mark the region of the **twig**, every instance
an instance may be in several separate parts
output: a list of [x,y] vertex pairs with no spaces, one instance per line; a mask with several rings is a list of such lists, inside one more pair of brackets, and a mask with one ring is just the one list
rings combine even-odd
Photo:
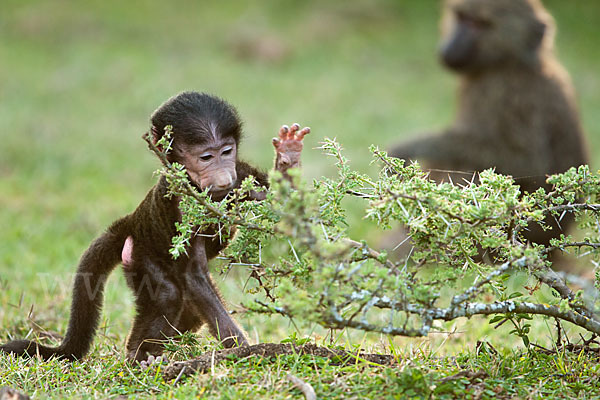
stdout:
[[557,246],[550,246],[546,248],[541,252],[544,254],[548,254],[554,251],[555,250],[565,250],[565,248],[571,247],[575,247],[579,248],[584,247],[590,247],[593,249],[600,249],[600,243],[587,242],[583,241],[585,242],[574,242],[561,244]]
[[483,380],[489,376],[484,370],[478,371],[473,371],[463,370],[453,375],[445,377],[439,380],[440,384],[446,383],[457,379],[466,378],[471,382],[477,379]]
[[457,295],[452,298],[451,303],[452,306],[456,306],[468,300],[478,293],[482,286],[488,283],[498,276],[502,275],[508,271],[511,267],[516,266],[521,268],[526,265],[526,258],[522,257],[512,262],[507,262],[503,264],[485,278],[477,283],[460,295]]
[[576,295],[567,285],[565,281],[565,277],[554,271],[546,267],[542,270],[533,271],[534,276],[539,280],[557,291],[561,298],[569,301],[569,305],[578,312],[584,315],[588,318],[595,318],[595,312],[586,306],[576,302]]
[[563,278],[553,270],[546,268],[545,270],[539,271],[534,271],[534,276],[542,282],[549,286],[557,291],[561,298],[566,299],[571,301],[575,299],[575,295],[571,289],[567,286]]
[[367,245],[349,238],[343,238],[343,241],[352,247],[359,249],[363,249],[366,253],[368,257],[380,262],[385,265],[389,268],[393,269],[396,266],[391,261],[387,260],[384,262],[381,261],[382,254],[372,249]]
[[562,327],[560,323],[560,320],[555,318],[556,328],[557,326],[557,331],[556,348],[560,348],[562,344]]
[[172,385],[173,386],[175,386],[180,380],[183,376],[185,372],[187,367],[185,366],[184,365],[174,381]]
[[299,378],[289,373],[286,377],[295,387],[301,391],[307,400],[317,400],[316,394],[312,386]]
[[[542,210],[545,215],[550,214],[553,212],[557,212],[561,211],[565,212],[569,211],[571,212],[579,210],[583,210],[592,211],[597,213],[600,212],[600,204],[596,204],[576,203],[577,204],[558,205],[560,206],[549,207]],[[531,223],[535,221],[533,217],[529,217],[526,221],[525,225],[520,225],[515,228],[513,234],[515,237],[522,230]],[[553,194],[557,193],[557,191],[554,191],[547,194],[545,198],[546,200],[550,199]]]
[[563,211],[587,210],[589,211],[600,212],[600,204],[575,203],[573,204],[561,205],[547,208],[544,212]]
[[206,372],[222,361],[234,359],[241,359],[253,356],[260,356],[268,358],[274,355],[310,355],[329,359],[332,365],[344,365],[351,363],[364,362],[366,366],[376,367],[384,365],[391,365],[395,363],[393,355],[357,353],[343,350],[321,347],[314,344],[296,345],[291,344],[261,343],[261,344],[207,352],[194,359],[175,363],[166,367],[164,371],[164,375],[165,379],[173,379],[181,375],[183,376],[192,374],[194,372]]

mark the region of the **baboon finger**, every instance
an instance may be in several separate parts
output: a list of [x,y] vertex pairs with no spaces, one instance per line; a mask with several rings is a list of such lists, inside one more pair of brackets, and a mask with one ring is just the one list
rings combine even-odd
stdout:
[[311,130],[310,127],[306,127],[296,133],[296,139],[298,140],[302,140],[304,137],[305,136],[310,133]]
[[288,134],[288,140],[293,140],[296,132],[300,129],[300,125],[297,123],[293,123],[290,128],[290,132]]
[[290,129],[287,125],[282,125],[279,131],[279,138],[283,140],[285,140]]

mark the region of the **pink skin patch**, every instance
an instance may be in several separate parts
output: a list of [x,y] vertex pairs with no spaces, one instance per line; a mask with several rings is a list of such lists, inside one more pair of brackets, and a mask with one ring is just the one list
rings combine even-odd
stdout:
[[131,267],[133,263],[133,259],[132,255],[133,251],[133,238],[130,236],[128,236],[124,244],[121,257],[122,257],[122,263],[124,267]]

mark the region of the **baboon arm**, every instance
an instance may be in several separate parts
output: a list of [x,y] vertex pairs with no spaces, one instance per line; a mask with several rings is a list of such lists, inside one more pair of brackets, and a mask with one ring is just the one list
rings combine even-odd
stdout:
[[[463,165],[469,165],[471,169],[476,166],[489,166],[491,143],[486,139],[480,136],[470,135],[454,131],[447,131],[439,134],[434,133],[421,135],[417,138],[401,144],[391,149],[389,153],[390,156],[407,160],[420,161],[442,167],[453,168],[458,168]],[[478,151],[473,151],[473,149],[478,149]]]
[[[303,138],[311,132],[309,127],[302,128],[297,124],[292,124],[291,128],[285,125],[280,128],[277,138],[273,138],[272,142],[275,149],[276,156],[274,163],[274,170],[280,171],[284,176],[289,179],[287,172],[289,168],[297,168],[301,166],[301,162],[300,158],[303,147]],[[269,188],[268,178],[267,174],[244,162],[238,161],[236,165],[236,169],[238,186],[247,177],[251,175],[254,176],[259,185],[267,189]],[[267,194],[263,191],[261,192],[255,192],[251,194],[251,198],[255,200],[263,200]]]
[[138,305],[139,309],[129,336],[127,346],[127,358],[131,361],[143,361],[147,359],[149,355],[160,355],[163,350],[163,342],[166,338],[176,336],[179,332],[174,325],[178,316],[176,313],[180,311],[178,308],[169,308],[167,304],[153,304],[146,304]]
[[[266,189],[269,189],[268,175],[254,167],[242,161],[238,161],[236,165],[236,172],[238,178],[236,188],[240,186],[241,182],[249,176],[253,176],[258,185]],[[264,200],[266,197],[266,191],[251,191],[249,198],[253,200]]]
[[418,137],[399,144],[390,149],[388,153],[389,156],[408,160],[414,160],[422,158],[425,159],[436,157],[441,153],[441,142],[445,141],[444,138],[445,134],[433,133],[429,133],[425,134],[419,134]]
[[306,127],[301,129],[299,124],[295,123],[290,126],[284,125],[280,128],[277,138],[273,138],[272,142],[275,149],[276,155],[274,165],[274,169],[281,172],[287,177],[287,170],[291,168],[297,168],[301,166],[301,155],[303,147],[303,138],[310,133],[310,128]]
[[[507,171],[522,174],[531,169],[530,165],[545,165],[546,160],[535,160],[535,158],[544,154],[542,151],[532,153],[530,149],[511,146],[502,138],[498,139],[492,136],[469,134],[454,130],[450,130],[439,134],[422,135],[420,137],[399,145],[390,150],[389,155],[407,160],[423,162],[430,168],[438,168],[468,172],[479,171],[494,167],[501,173]],[[495,164],[493,160],[507,160],[504,164]],[[527,156],[518,157],[518,152],[527,152]],[[519,159],[524,164],[519,166]],[[511,163],[508,169],[506,163]]]
[[248,344],[244,334],[234,321],[226,309],[221,300],[218,289],[214,285],[210,276],[201,265],[196,265],[192,273],[186,274],[186,286],[190,291],[189,295],[193,301],[198,311],[202,316],[202,320],[207,323],[211,334],[221,341],[225,347],[243,346]]
[[249,176],[253,176],[260,186],[268,188],[268,175],[264,172],[247,163],[242,161],[238,161],[236,165],[236,169],[238,185],[245,179]]

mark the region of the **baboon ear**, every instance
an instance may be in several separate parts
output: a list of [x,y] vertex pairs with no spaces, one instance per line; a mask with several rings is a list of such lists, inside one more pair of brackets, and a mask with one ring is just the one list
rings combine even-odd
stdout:
[[158,132],[157,128],[153,125],[152,124],[150,132],[151,132],[153,143],[156,145],[158,141],[161,137]]
[[161,139],[161,135],[159,135],[158,131],[154,125],[152,125],[149,131],[145,132],[142,136],[146,141],[151,140],[151,141],[154,146],[158,146],[159,150],[163,151],[162,147],[157,145],[158,141]]
[[528,42],[529,48],[533,51],[537,50],[541,45],[547,28],[546,24],[540,21],[535,21],[532,25],[531,31],[530,33]]

